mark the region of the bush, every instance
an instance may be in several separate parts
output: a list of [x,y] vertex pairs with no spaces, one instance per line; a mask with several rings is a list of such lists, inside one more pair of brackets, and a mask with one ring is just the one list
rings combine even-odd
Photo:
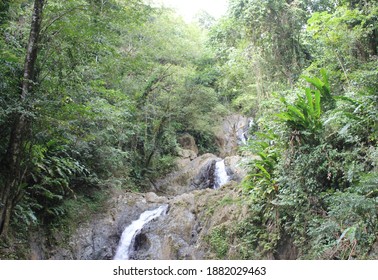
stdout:
[[[306,88],[305,95],[300,95],[292,102],[288,102],[285,97],[281,99],[285,107],[274,122],[283,122],[283,126],[275,126],[275,142],[273,146],[268,144],[268,133],[258,133],[247,149],[260,157],[251,161],[250,171],[244,184],[252,198],[254,218],[251,222],[254,227],[249,227],[242,233],[251,240],[265,240],[266,247],[272,254],[278,250],[279,243],[274,240],[290,237],[299,251],[299,258],[334,259],[368,258],[368,252],[376,240],[377,232],[377,177],[376,173],[377,159],[375,144],[375,126],[376,112],[371,94],[355,94],[353,98],[344,96],[336,99],[330,95],[328,77],[322,71],[322,79],[306,78],[314,89]],[[279,236],[274,238],[271,233],[275,233]],[[263,247],[260,252],[266,252]]]

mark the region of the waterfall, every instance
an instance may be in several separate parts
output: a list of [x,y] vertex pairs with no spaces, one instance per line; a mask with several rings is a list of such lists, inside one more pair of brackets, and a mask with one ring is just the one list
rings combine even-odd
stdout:
[[243,132],[241,137],[241,141],[243,145],[246,145],[247,143],[248,137],[247,137],[245,132]]
[[128,227],[126,227],[122,234],[120,241],[113,260],[128,260],[132,245],[134,245],[135,237],[140,233],[144,226],[152,220],[166,213],[169,205],[162,205],[156,209],[143,212],[140,216],[138,220],[133,221]]
[[252,118],[249,120],[248,127],[251,128],[255,125],[255,124],[254,120]]
[[238,129],[237,134],[238,145],[246,145],[248,140],[250,136],[249,134],[251,129],[256,125],[252,117],[250,120],[249,118],[248,124],[245,124]]
[[224,185],[225,184],[229,181],[229,177],[227,174],[224,160],[222,160],[217,162],[216,161],[215,170],[215,174],[214,172],[215,178],[215,183],[214,188],[217,189]]

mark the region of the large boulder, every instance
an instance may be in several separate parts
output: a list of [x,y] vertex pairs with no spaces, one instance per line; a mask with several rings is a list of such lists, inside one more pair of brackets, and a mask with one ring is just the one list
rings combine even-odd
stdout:
[[195,141],[194,137],[187,133],[185,133],[178,138],[178,142],[182,148],[182,149],[186,150],[190,150],[194,152],[195,156],[196,154],[197,156],[199,151]]
[[244,158],[240,156],[229,156],[224,159],[227,170],[227,172],[230,176],[231,178],[230,179],[234,181],[239,182],[247,175],[247,167],[248,159]]
[[196,154],[193,150],[187,149],[178,148],[177,151],[178,156],[182,159],[186,159],[193,160],[197,157],[197,152]]
[[[155,183],[155,187],[158,193],[170,196],[178,195],[192,191],[198,188],[198,184],[199,182],[195,180],[201,172],[205,172],[202,170],[208,170],[210,165],[214,162],[219,159],[217,156],[208,153],[198,157],[191,161],[185,162],[178,170],[173,172],[165,177],[156,181]],[[193,184],[193,180],[197,182],[197,184]]]

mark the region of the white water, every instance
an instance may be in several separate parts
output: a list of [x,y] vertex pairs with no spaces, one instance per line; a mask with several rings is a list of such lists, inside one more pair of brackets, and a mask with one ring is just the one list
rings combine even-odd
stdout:
[[248,125],[246,125],[238,129],[237,134],[237,138],[239,146],[240,145],[246,145],[249,138],[249,129],[251,129],[255,124],[253,119],[251,119],[248,121]]
[[247,144],[247,137],[245,133],[243,133],[241,137],[242,144],[245,145]]
[[250,128],[255,125],[254,120],[252,119],[250,119],[248,126]]
[[134,241],[136,236],[143,228],[147,223],[156,218],[166,213],[167,209],[168,209],[168,205],[163,205],[154,210],[146,211],[141,214],[138,220],[133,221],[128,227],[126,227],[122,234],[121,239],[114,257],[114,260],[129,260],[130,248]]
[[214,188],[217,189],[224,185],[225,184],[229,181],[229,177],[227,174],[224,160],[216,162],[215,169],[215,184]]

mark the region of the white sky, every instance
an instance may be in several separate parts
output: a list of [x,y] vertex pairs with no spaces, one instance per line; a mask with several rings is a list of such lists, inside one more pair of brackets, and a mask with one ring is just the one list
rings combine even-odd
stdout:
[[193,18],[199,11],[204,10],[214,17],[218,18],[226,13],[227,8],[228,0],[157,0],[154,2],[159,2],[164,4],[165,6],[175,8],[178,14],[179,14],[186,20],[184,21],[190,22]]

